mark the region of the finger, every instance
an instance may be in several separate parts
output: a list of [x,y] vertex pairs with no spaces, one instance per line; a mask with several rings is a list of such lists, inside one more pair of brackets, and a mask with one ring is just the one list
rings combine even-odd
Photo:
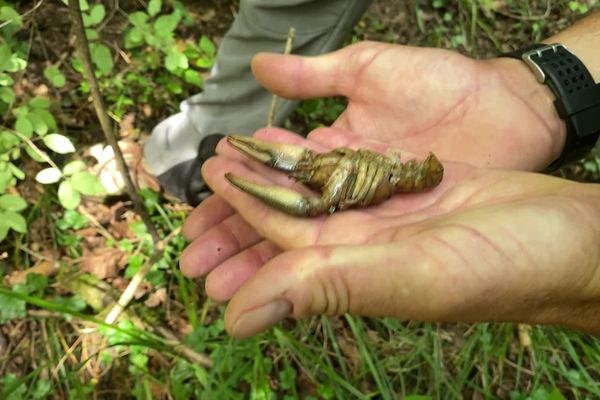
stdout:
[[270,241],[261,241],[259,243],[228,259],[208,274],[205,285],[207,294],[210,298],[218,302],[223,302],[229,300],[239,288],[259,270],[270,259],[282,251]]
[[225,318],[226,328],[233,337],[242,338],[249,337],[266,329],[288,316],[299,318],[318,314],[337,315],[348,312],[362,315],[381,316],[394,316],[406,319],[431,319],[440,316],[438,307],[449,303],[438,300],[447,293],[441,293],[438,287],[441,277],[435,265],[419,260],[403,246],[391,254],[389,246],[368,246],[322,247],[287,252],[275,257],[256,273],[236,292],[228,306]]
[[335,52],[315,57],[307,57],[266,53],[257,54],[252,61],[252,69],[255,76],[266,88],[278,95],[286,98],[297,99],[342,95],[349,96],[356,84],[360,82],[361,74],[364,70],[382,50],[392,47],[385,44],[369,42],[365,42],[349,46]]
[[197,206],[187,217],[183,227],[182,232],[185,238],[190,241],[194,239],[236,212],[230,205],[217,195],[211,195]]
[[180,257],[180,268],[183,274],[188,277],[193,278],[204,276],[214,268],[226,260],[258,242],[262,239],[255,229],[251,226],[238,214],[234,215],[224,220],[196,238],[184,251]]
[[246,221],[257,229],[259,235],[272,241],[282,248],[296,247],[314,243],[319,224],[323,222],[321,218],[313,218],[309,219],[293,217],[266,205],[261,201],[238,189],[224,179],[224,175],[229,172],[257,183],[291,187],[295,190],[307,193],[307,189],[294,183],[285,174],[275,173],[270,170],[258,173],[247,166],[221,157],[216,157],[207,161],[202,168],[204,178],[214,191],[222,197],[227,199],[228,203],[239,212]]

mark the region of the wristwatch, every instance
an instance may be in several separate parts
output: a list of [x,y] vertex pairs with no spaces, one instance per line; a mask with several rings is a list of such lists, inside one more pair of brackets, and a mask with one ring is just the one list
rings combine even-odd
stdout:
[[554,170],[564,165],[582,158],[589,153],[596,143],[600,134],[600,84],[595,83],[592,76],[582,62],[562,44],[537,44],[512,52],[503,54],[504,57],[510,57],[520,59],[528,65],[539,83],[546,84],[551,90],[556,98],[554,104],[561,119],[566,121],[566,136],[565,145],[560,156],[549,166],[548,170]]

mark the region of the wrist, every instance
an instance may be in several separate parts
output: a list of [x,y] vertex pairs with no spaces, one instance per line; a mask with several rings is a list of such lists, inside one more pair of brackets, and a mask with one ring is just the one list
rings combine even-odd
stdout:
[[546,129],[545,135],[531,135],[537,138],[538,142],[533,144],[543,155],[543,164],[537,167],[542,170],[559,157],[565,144],[566,132],[566,123],[559,115],[554,104],[555,96],[547,86],[539,83],[532,72],[522,61],[508,58],[497,58],[489,61],[496,70],[509,91],[525,105],[525,109],[534,114]]

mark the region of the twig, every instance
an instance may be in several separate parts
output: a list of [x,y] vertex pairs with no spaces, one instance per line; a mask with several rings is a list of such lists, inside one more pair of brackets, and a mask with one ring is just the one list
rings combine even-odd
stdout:
[[37,147],[33,141],[32,141],[24,135],[19,132],[15,130],[9,129],[6,131],[18,137],[23,141],[35,152],[49,164],[54,168],[60,170],[56,163],[47,155],[47,153]]
[[181,227],[174,230],[166,237],[157,243],[155,245],[155,250],[151,256],[133,277],[124,292],[105,318],[106,323],[111,324],[115,322],[120,314],[126,307],[134,296],[137,289],[140,284],[153,265],[160,260],[165,246],[169,241],[181,231]]
[[[267,127],[272,127],[276,111],[278,98],[277,94],[273,94],[270,108],[267,121]],[[290,26],[288,33],[285,49],[283,54],[290,54],[292,50],[292,46],[295,35],[295,28]]]
[[143,205],[142,201],[135,188],[130,176],[128,167],[125,162],[123,155],[120,149],[110,120],[94,74],[89,47],[86,35],[79,4],[79,0],[68,0],[70,13],[76,36],[75,45],[81,59],[84,71],[84,75],[89,84],[94,106],[105,137],[107,141],[113,149],[119,171],[122,175],[126,186],[126,190],[132,201],[137,212],[140,216],[155,244],[160,241],[159,235]]
[[212,361],[210,357],[203,353],[199,353],[195,351],[189,347],[181,343],[181,342],[174,333],[163,327],[158,326],[154,329],[167,340],[166,344],[171,345],[178,354],[182,355],[191,361],[204,367],[208,368],[212,366]]
[[[37,4],[33,5],[35,6],[21,15],[20,16],[21,19],[32,13],[36,10],[43,4],[44,0],[40,0]],[[4,28],[3,27],[8,25],[14,21],[14,18],[10,18],[12,19],[9,19],[0,24],[0,28]]]

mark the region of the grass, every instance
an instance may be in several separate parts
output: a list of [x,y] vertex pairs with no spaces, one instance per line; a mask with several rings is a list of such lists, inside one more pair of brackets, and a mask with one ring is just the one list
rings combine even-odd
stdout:
[[[530,331],[531,345],[521,346],[516,324],[443,324],[404,322],[389,318],[369,319],[348,315],[333,318],[317,317],[303,321],[290,321],[250,340],[231,340],[223,330],[223,307],[210,303],[201,283],[185,279],[177,267],[177,258],[186,244],[182,236],[175,236],[146,279],[145,291],[115,326],[101,322],[107,305],[120,295],[119,280],[127,280],[153,251],[147,235],[123,199],[110,199],[111,221],[97,224],[81,212],[64,212],[58,204],[54,190],[44,190],[31,202],[26,216],[31,230],[26,234],[13,233],[0,246],[6,255],[0,262],[0,271],[7,275],[46,262],[57,263],[58,273],[47,276],[31,275],[24,283],[0,287],[0,315],[6,320],[0,328],[0,399],[90,398],[239,399],[460,399],[587,399],[600,398],[600,339],[560,328],[533,326]],[[376,1],[371,11],[356,28],[350,41],[370,39],[452,48],[472,56],[486,57],[533,41],[537,41],[598,5],[597,1],[554,1],[546,14],[546,2],[510,1],[503,3],[471,0],[422,2],[415,0],[410,2]],[[302,130],[331,122],[344,106],[341,99],[305,101],[287,125]],[[117,279],[101,279],[80,269],[93,246],[120,251],[128,257]],[[188,210],[147,191],[142,194],[151,216],[163,237],[180,227]],[[103,215],[98,204],[91,201],[84,204],[85,212],[100,220]],[[156,306],[145,302],[161,288],[166,289],[167,297]],[[176,95],[154,101],[150,90],[143,92],[148,103],[178,102]],[[63,106],[82,96],[76,90],[63,96]],[[123,113],[123,96],[115,96],[111,106]],[[201,354],[209,355],[213,366],[204,368],[198,360]],[[143,119],[143,104],[127,109]],[[83,112],[66,106],[62,112]],[[35,72],[28,72],[28,79],[35,80]],[[30,182],[18,187],[24,193]],[[104,88],[109,91],[110,81],[104,80]],[[123,235],[123,223],[129,231]]]

